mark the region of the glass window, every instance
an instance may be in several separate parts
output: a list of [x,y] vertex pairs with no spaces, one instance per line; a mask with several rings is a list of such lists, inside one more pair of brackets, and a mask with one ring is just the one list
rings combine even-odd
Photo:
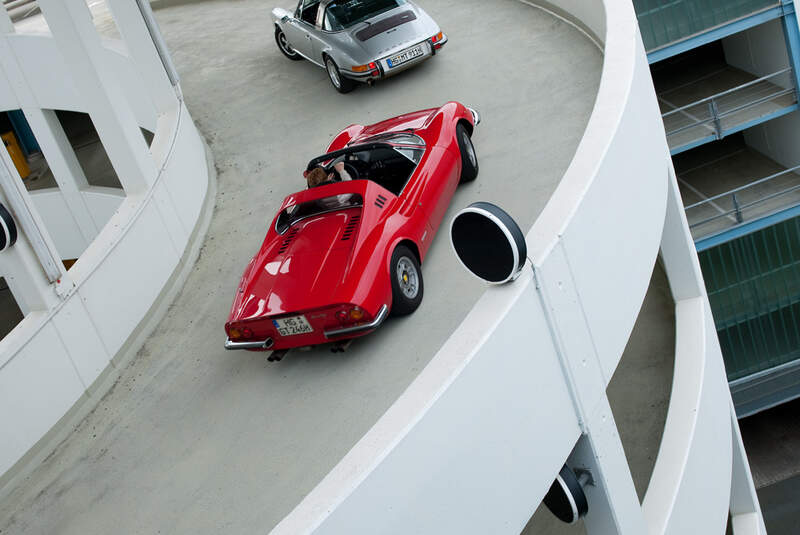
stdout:
[[325,17],[324,28],[329,31],[339,31],[345,29],[379,14],[400,6],[406,4],[406,0],[334,0],[328,6]]
[[276,230],[279,234],[283,234],[293,225],[302,220],[329,212],[356,207],[363,206],[363,200],[360,194],[340,194],[287,207],[279,215],[276,222]]

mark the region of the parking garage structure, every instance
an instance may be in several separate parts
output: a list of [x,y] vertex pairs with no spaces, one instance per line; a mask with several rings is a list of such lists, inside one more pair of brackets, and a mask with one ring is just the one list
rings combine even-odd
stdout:
[[[737,533],[762,533],[763,526],[735,420],[696,258],[683,211],[633,10],[627,3],[462,2],[437,6],[430,14],[447,24],[451,47],[436,60],[346,99],[331,92],[324,73],[305,63],[284,61],[261,22],[270,20],[263,2],[167,2],[156,14],[182,76],[181,91],[217,158],[220,190],[203,252],[168,313],[90,415],[80,419],[64,441],[53,443],[0,502],[5,529],[22,532],[104,533],[109,531],[444,532],[538,532],[723,533],[729,520]],[[458,191],[446,219],[472,200],[493,200],[515,215],[526,232],[531,261],[515,283],[490,289],[461,270],[443,234],[435,240],[425,266],[426,298],[416,315],[388,324],[341,356],[319,349],[293,354],[271,366],[261,354],[226,355],[219,330],[243,265],[263,237],[263,226],[283,197],[297,189],[302,165],[348,123],[372,121],[456,97],[480,110],[484,119],[474,135],[482,170],[477,181]],[[593,473],[594,485],[586,488],[591,513],[575,527],[556,525],[538,505],[564,462]],[[523,44],[504,57],[493,54],[494,25],[510,20],[509,39]],[[501,83],[488,74],[498,66],[512,76]],[[475,16],[488,24],[476,29]]]

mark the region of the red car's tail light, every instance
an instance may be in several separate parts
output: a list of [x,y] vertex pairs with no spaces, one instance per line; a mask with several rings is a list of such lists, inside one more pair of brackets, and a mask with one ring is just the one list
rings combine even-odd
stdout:
[[340,309],[336,311],[335,316],[339,323],[345,325],[354,324],[365,320],[367,316],[366,312],[358,306],[347,304],[349,305],[343,305]]
[[227,325],[226,330],[228,336],[231,340],[236,341],[248,340],[253,339],[255,335],[252,329],[245,327],[237,326],[233,326]]

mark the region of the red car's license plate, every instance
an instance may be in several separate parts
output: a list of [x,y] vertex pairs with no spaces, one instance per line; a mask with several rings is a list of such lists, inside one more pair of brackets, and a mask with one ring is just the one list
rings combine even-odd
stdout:
[[281,336],[291,336],[309,333],[313,333],[313,328],[302,314],[297,316],[273,320],[273,324]]

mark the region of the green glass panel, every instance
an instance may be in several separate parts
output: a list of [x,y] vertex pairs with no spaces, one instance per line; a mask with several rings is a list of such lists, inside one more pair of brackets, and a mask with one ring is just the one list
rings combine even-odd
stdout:
[[648,52],[657,48],[674,43],[724,24],[729,23],[781,3],[776,0],[633,0],[645,48]]
[[725,362],[729,380],[741,378],[800,358],[800,216],[698,253],[699,258]]

